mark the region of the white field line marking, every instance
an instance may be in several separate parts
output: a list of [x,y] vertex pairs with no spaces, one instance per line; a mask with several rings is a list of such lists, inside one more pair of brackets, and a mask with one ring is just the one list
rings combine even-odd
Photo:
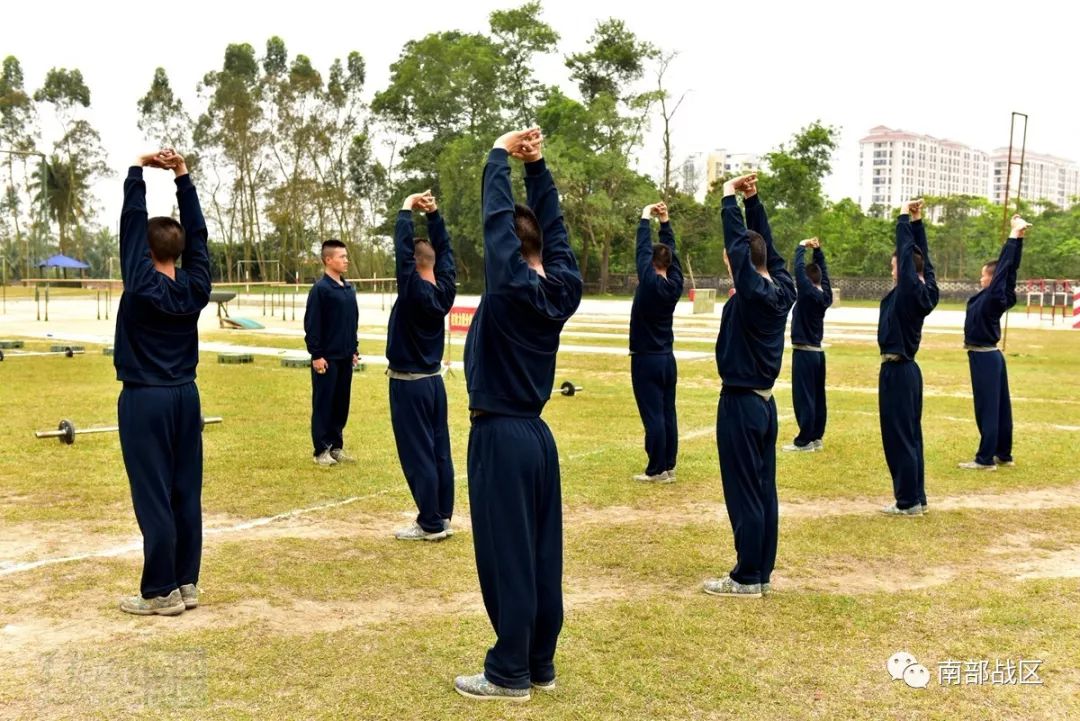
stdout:
[[[279,521],[347,505],[389,493],[389,489],[362,496],[356,496],[308,507],[295,509],[268,517],[259,518],[241,522],[230,526],[214,527],[204,529],[204,536],[228,534],[260,527]],[[8,565],[0,561],[0,576],[4,576],[62,563],[74,562],[96,558],[111,558],[125,555],[142,549],[142,541],[120,545],[88,553],[42,559],[35,561]]]

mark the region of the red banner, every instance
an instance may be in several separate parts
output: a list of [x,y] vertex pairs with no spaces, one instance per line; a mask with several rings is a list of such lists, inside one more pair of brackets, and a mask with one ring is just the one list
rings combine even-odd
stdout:
[[449,316],[449,327],[451,332],[466,332],[468,331],[476,311],[475,307],[456,306],[451,308]]

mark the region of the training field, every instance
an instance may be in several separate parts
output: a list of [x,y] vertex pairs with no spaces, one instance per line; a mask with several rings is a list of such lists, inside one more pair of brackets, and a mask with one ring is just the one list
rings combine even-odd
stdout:
[[[226,418],[205,430],[205,534],[201,607],[176,618],[128,616],[117,609],[119,597],[137,592],[142,553],[116,434],[83,436],[71,447],[31,436],[67,417],[83,427],[115,423],[119,385],[97,339],[111,335],[111,322],[95,321],[92,299],[81,311],[56,303],[49,325],[33,322],[33,306],[0,317],[0,338],[24,338],[27,350],[49,350],[45,333],[87,346],[83,356],[9,359],[0,364],[0,714],[2,719],[605,719],[1080,719],[1080,332],[1035,327],[1014,310],[1007,349],[1016,431],[1016,466],[993,473],[962,472],[955,463],[972,458],[977,441],[967,361],[955,310],[931,315],[919,357],[926,383],[924,420],[929,515],[891,519],[876,512],[893,498],[878,431],[876,310],[841,306],[827,317],[829,420],[824,453],[779,455],[780,543],[772,594],[762,599],[724,599],[702,594],[701,581],[727,573],[734,560],[714,441],[718,381],[712,355],[719,315],[676,318],[681,442],[677,484],[647,487],[630,479],[643,469],[642,431],[630,387],[626,339],[629,302],[588,301],[565,330],[556,379],[584,387],[577,397],[554,397],[544,412],[560,448],[564,507],[566,619],[557,655],[558,690],[512,706],[467,701],[452,691],[454,675],[479,672],[493,636],[479,593],[469,526],[465,455],[469,424],[463,371],[447,378],[457,485],[456,535],[440,543],[402,543],[390,535],[415,514],[394,448],[381,355],[387,305],[367,294],[361,313],[361,350],[369,364],[355,379],[345,446],[363,462],[323,470],[310,462],[308,371],[281,367],[275,349],[302,349],[300,321],[264,318],[249,307],[239,313],[266,323],[267,331],[218,331],[212,305],[204,313],[199,381],[205,415]],[[885,661],[903,649],[929,669],[930,687],[918,690],[889,678]],[[781,445],[795,435],[786,362],[777,387]],[[254,364],[219,365],[216,352],[229,344],[255,346]]]

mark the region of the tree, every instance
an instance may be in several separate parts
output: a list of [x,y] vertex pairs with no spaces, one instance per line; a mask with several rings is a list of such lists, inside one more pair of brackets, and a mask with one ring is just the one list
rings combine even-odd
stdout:
[[[28,166],[29,156],[15,153],[27,153],[34,150],[37,133],[34,123],[33,107],[31,99],[24,89],[24,76],[19,60],[11,55],[4,59],[0,73],[0,149],[7,151],[1,159],[7,172],[3,195],[1,201],[3,218],[10,218],[13,243],[5,243],[3,250],[8,265],[19,268],[19,247],[23,246],[24,273],[29,276],[29,241],[23,237],[23,197],[29,197],[29,177],[39,173],[38,163]],[[17,167],[22,170],[17,175]]]
[[44,174],[37,182],[38,199],[47,206],[50,219],[56,222],[59,228],[60,253],[80,252],[69,247],[70,227],[80,225],[92,212],[91,184],[96,178],[107,175],[108,171],[99,134],[87,120],[78,116],[79,109],[90,107],[90,91],[78,69],[53,68],[47,73],[43,86],[34,93],[34,101],[51,105],[55,116],[63,131],[62,135],[55,143]]
[[155,71],[150,87],[145,95],[137,102],[138,117],[138,127],[151,143],[159,147],[173,147],[185,154],[185,159],[189,169],[195,169],[198,164],[192,144],[193,123],[182,102],[173,92],[165,68],[157,67]]

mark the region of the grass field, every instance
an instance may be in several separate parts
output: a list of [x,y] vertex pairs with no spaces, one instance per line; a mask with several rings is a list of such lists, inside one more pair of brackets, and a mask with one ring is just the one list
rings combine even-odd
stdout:
[[[454,675],[478,672],[493,637],[476,584],[464,472],[468,420],[463,374],[447,379],[458,486],[457,536],[437,544],[402,544],[390,535],[414,514],[395,451],[388,416],[386,378],[372,365],[355,380],[346,444],[363,464],[320,470],[309,461],[309,375],[260,356],[253,365],[222,365],[205,353],[198,373],[204,412],[227,419],[205,432],[203,605],[175,619],[129,617],[116,609],[119,597],[137,591],[141,554],[116,435],[86,436],[70,447],[31,437],[66,416],[81,426],[115,423],[117,388],[110,359],[91,346],[82,357],[21,359],[0,364],[0,719],[106,719],[162,717],[212,719],[1062,719],[1080,716],[1080,393],[1077,381],[1080,333],[1010,329],[1008,358],[1016,424],[1016,467],[978,475],[955,468],[977,445],[967,364],[956,334],[926,334],[920,358],[927,386],[924,425],[930,515],[914,519],[885,518],[875,510],[892,499],[878,431],[876,346],[866,341],[838,341],[829,348],[830,418],[824,453],[779,455],[781,537],[772,595],[760,600],[724,600],[701,593],[701,580],[725,573],[735,560],[718,472],[714,433],[718,381],[712,360],[681,361],[678,405],[681,436],[678,484],[642,487],[629,479],[643,468],[642,433],[630,388],[628,357],[562,353],[555,382],[571,379],[586,389],[578,397],[553,399],[544,412],[561,449],[565,522],[567,615],[557,657],[559,689],[512,708],[466,701],[451,691]],[[1039,661],[1038,684],[938,683],[942,662]],[[884,662],[899,649],[912,653],[934,677],[925,691],[890,680]],[[778,385],[782,444],[795,434],[788,388]],[[208,338],[298,348],[286,338],[215,333]],[[626,337],[616,329],[591,345],[619,345]],[[26,564],[82,555],[89,557],[26,568]],[[708,352],[709,344],[696,340],[679,347]]]

